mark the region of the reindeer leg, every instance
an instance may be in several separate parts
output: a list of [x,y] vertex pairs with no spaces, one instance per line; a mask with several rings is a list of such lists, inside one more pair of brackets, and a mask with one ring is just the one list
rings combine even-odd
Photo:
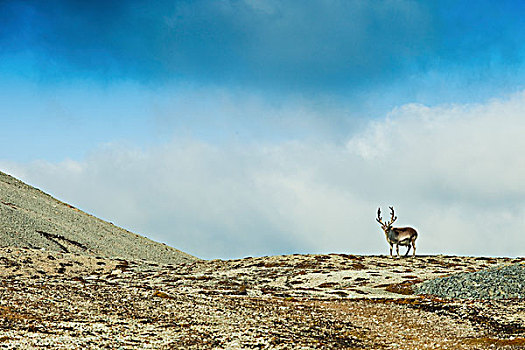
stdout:
[[413,254],[411,255],[415,256],[416,251],[415,238],[412,242],[413,250]]
[[408,256],[409,252],[411,249],[411,245],[408,245],[408,247],[407,251],[404,256],[406,256],[404,257]]
[[396,244],[396,249],[397,257],[399,258],[400,257],[399,252],[399,244]]
[[394,245],[390,244],[390,257],[393,258],[392,252],[393,248],[393,246]]

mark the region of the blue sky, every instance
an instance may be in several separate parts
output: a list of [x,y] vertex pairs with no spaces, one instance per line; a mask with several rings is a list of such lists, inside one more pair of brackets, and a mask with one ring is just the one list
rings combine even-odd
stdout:
[[[452,253],[518,255],[525,207],[518,179],[525,174],[524,165],[511,156],[525,147],[518,133],[522,129],[525,70],[525,6],[522,1],[379,1],[146,1],[0,1],[0,30],[0,165],[2,169],[98,216],[202,257],[233,257],[297,252],[344,251],[379,253],[385,244],[372,219],[377,205],[402,205],[408,221],[428,232],[443,230],[445,221],[464,242]],[[488,227],[505,227],[506,244],[493,248]],[[443,241],[428,238],[421,248],[428,253],[447,252]],[[485,217],[496,214],[490,223],[472,223],[472,215]],[[480,232],[488,237],[474,247],[467,244]],[[432,208],[437,214],[423,217],[422,210]]]

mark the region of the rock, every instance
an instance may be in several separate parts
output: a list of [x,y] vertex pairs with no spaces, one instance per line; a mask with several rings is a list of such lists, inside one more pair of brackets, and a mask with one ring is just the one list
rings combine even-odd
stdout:
[[505,299],[522,298],[525,293],[525,264],[521,263],[518,263],[509,265],[496,267],[480,271],[463,273],[458,274],[447,277],[434,279],[423,282],[415,288],[416,294],[430,294],[446,298],[487,299]]

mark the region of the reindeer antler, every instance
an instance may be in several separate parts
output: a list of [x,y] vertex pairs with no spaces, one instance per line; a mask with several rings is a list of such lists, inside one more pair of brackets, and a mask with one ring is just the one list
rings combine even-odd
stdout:
[[391,218],[387,225],[388,226],[390,226],[393,222],[397,220],[397,215],[396,217],[394,213],[394,209],[393,207],[389,207],[391,211]]
[[378,213],[377,211],[378,218],[376,218],[376,222],[377,221],[382,225],[384,226],[384,223],[382,222],[381,211],[379,207],[378,209]]

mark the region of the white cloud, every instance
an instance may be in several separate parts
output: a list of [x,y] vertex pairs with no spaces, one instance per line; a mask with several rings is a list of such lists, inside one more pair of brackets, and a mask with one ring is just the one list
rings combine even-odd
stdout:
[[284,141],[213,143],[190,139],[174,139],[170,143],[148,149],[133,149],[117,145],[108,145],[80,162],[13,164],[2,164],[4,169],[72,204],[120,225],[202,257],[235,257],[300,252],[340,252],[384,254],[389,250],[375,218],[377,206],[395,205],[400,225],[414,225],[420,232],[418,253],[435,254],[523,255],[525,247],[525,188],[522,183],[525,178],[525,92],[504,100],[494,100],[482,105],[428,107],[409,104],[396,109],[382,119],[374,121],[351,137],[345,146],[331,141]]

